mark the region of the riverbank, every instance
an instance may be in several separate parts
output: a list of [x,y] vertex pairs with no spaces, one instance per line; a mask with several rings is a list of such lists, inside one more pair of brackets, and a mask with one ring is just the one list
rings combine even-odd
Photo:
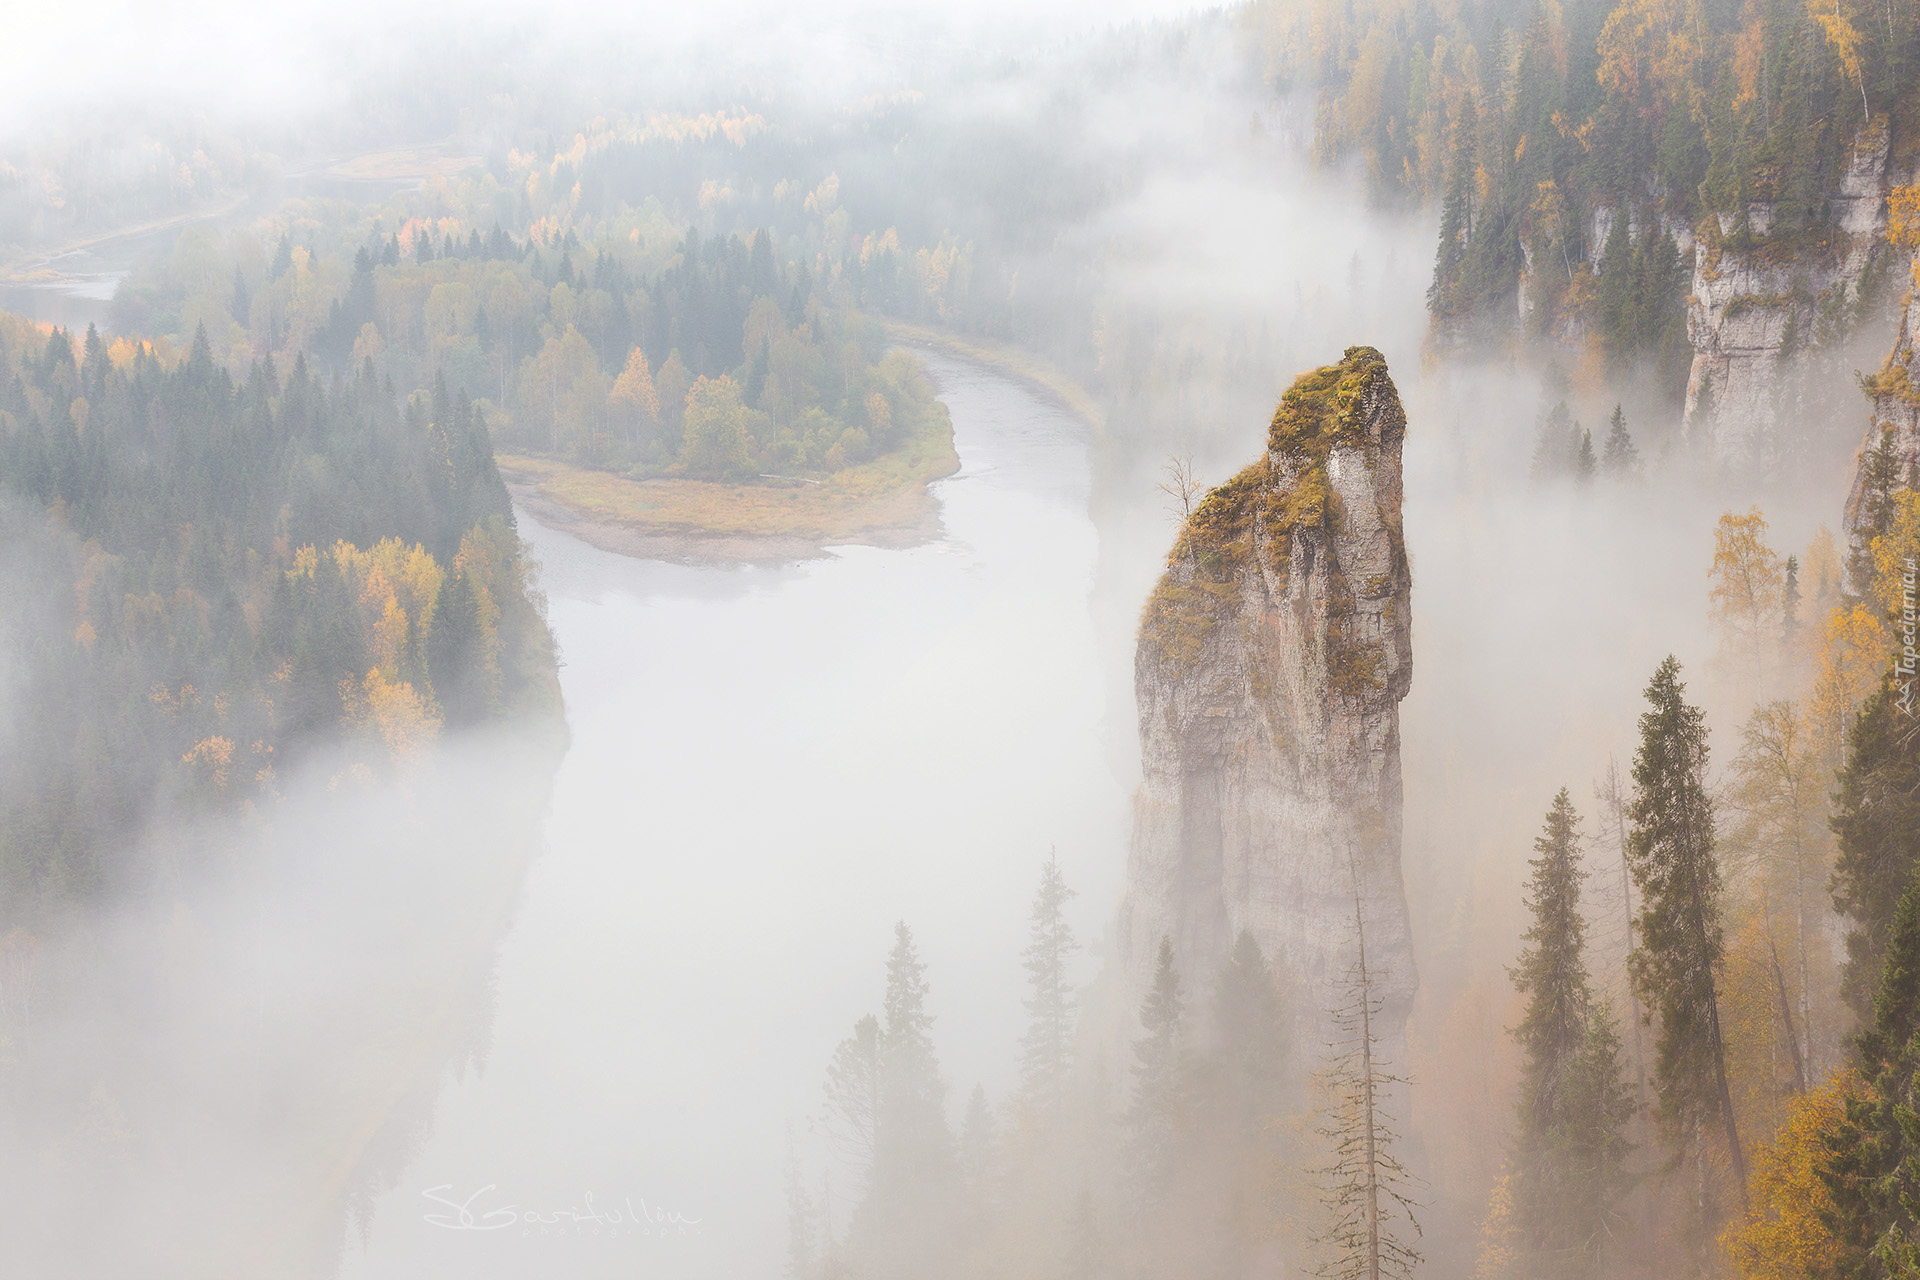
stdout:
[[[696,565],[776,564],[820,557],[833,545],[914,546],[939,536],[939,509],[927,486],[959,470],[950,426],[881,458],[820,478],[762,477],[748,484],[668,478],[637,480],[537,455],[499,453],[497,461],[515,503],[543,525],[572,535],[600,549],[636,558]],[[991,369],[1076,416],[1097,435],[1105,430],[1105,414],[1091,393],[1062,369],[1041,357],[1008,344],[890,320],[885,327],[890,340],[904,347],[931,350]]]
[[1095,397],[1072,376],[1046,359],[1011,344],[898,321],[885,321],[885,329],[890,339],[902,345],[926,347],[989,367],[1073,413],[1097,433],[1105,431],[1107,417]]
[[831,546],[853,544],[900,547],[926,542],[939,534],[939,511],[928,485],[959,470],[950,423],[879,459],[816,479],[764,477],[750,484],[668,478],[636,480],[535,455],[499,454],[496,459],[513,500],[536,520],[601,549],[637,558],[701,565],[772,564],[819,557]]

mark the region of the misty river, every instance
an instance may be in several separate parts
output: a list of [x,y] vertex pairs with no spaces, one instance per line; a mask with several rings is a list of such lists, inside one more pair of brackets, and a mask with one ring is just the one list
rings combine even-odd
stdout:
[[558,642],[572,743],[557,779],[543,844],[497,964],[490,1052],[484,1070],[445,1083],[425,1145],[348,1240],[342,1274],[353,1277],[536,1275],[706,1277],[778,1274],[785,1253],[784,1186],[791,1142],[814,1194],[829,1184],[839,1230],[855,1193],[811,1129],[828,1055],[860,1015],[878,1010],[893,921],[910,923],[929,968],[935,1031],[956,1112],[977,1082],[1001,1097],[1015,1074],[1027,908],[1050,847],[1078,892],[1072,923],[1082,940],[1098,941],[1121,889],[1129,790],[1110,765],[1108,737],[1134,728],[1110,723],[1089,599],[1096,567],[1085,425],[1012,381],[975,364],[928,354],[929,369],[952,416],[961,471],[938,484],[943,536],[909,551],[847,546],[818,561],[772,569],[687,567],[622,558],[521,518],[539,560]]

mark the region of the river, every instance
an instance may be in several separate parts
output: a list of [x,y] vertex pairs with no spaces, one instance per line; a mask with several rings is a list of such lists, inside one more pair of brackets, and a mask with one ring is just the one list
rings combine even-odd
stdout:
[[1027,909],[1050,848],[1075,890],[1073,922],[1081,939],[1097,940],[1121,891],[1129,788],[1109,767],[1111,724],[1090,598],[1096,560],[1085,428],[1072,416],[983,367],[929,354],[928,365],[954,423],[961,470],[936,486],[945,533],[918,549],[839,548],[828,558],[777,569],[693,568],[621,558],[522,519],[543,568],[573,737],[516,921],[499,953],[491,1049],[484,1071],[445,1084],[429,1138],[347,1247],[343,1275],[381,1279],[427,1275],[732,1277],[779,1274],[785,1251],[784,1188],[790,1145],[813,1192],[832,1187],[834,1221],[844,1226],[853,1186],[811,1130],[828,1055],[861,1014],[878,1011],[894,921],[908,921],[929,969],[936,1034],[956,1114],[977,1081],[1001,1097],[1014,1079]]

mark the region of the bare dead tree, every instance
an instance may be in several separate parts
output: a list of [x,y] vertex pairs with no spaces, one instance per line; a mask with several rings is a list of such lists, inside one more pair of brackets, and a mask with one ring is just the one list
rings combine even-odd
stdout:
[[1183,522],[1191,515],[1195,500],[1203,490],[1201,483],[1196,479],[1191,457],[1187,455],[1172,455],[1162,468],[1163,479],[1155,487],[1170,499],[1168,510]]
[[1318,1132],[1331,1143],[1331,1162],[1320,1171],[1326,1222],[1315,1239],[1327,1255],[1315,1273],[1327,1280],[1408,1280],[1423,1258],[1405,1234],[1418,1238],[1422,1232],[1413,1211],[1418,1205],[1411,1195],[1413,1179],[1394,1151],[1400,1138],[1383,1104],[1387,1088],[1407,1081],[1389,1072],[1380,1052],[1375,1024],[1385,999],[1378,993],[1382,975],[1369,967],[1366,954],[1362,902],[1356,886],[1354,912],[1357,960],[1338,988],[1341,1004],[1331,1012],[1337,1035],[1329,1046],[1331,1061],[1324,1076],[1331,1098],[1325,1126]]

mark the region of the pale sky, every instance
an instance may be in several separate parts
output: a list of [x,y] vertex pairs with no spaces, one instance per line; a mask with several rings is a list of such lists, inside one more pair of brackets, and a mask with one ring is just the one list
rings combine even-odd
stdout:
[[700,0],[696,3],[543,5],[497,0],[409,0],[397,4],[376,0],[107,0],[78,9],[14,3],[0,47],[0,112],[18,129],[43,111],[166,100],[256,114],[327,101],[345,77],[379,65],[416,41],[475,40],[496,44],[507,55],[586,50],[599,57],[631,56],[639,65],[688,46],[776,50],[790,57],[815,40],[869,52],[952,39],[1021,43],[1117,23],[1171,17],[1214,6],[1177,0],[850,0]]

